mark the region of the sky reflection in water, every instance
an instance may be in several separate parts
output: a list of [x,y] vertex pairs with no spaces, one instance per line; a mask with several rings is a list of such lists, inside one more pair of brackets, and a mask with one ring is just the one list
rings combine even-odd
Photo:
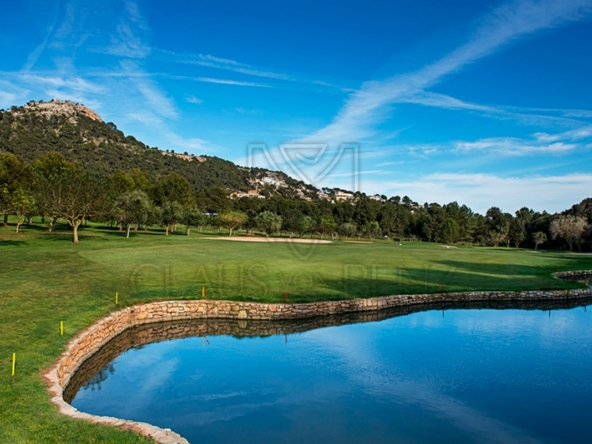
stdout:
[[544,442],[590,443],[592,435],[588,422],[592,414],[592,313],[583,307],[568,310],[542,311],[510,310],[454,310],[422,312],[378,322],[329,327],[293,335],[238,339],[230,336],[178,339],[129,350],[111,363],[112,373],[106,372],[79,391],[71,405],[85,412],[142,421],[173,429],[193,442],[289,443],[446,442],[513,443]]

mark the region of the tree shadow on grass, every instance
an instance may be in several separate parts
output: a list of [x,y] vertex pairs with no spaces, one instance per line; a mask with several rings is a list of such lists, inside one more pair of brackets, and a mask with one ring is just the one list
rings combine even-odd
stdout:
[[[475,291],[514,291],[583,288],[582,284],[555,279],[551,280],[531,275],[510,278],[497,275],[483,276],[457,268],[443,270],[426,267],[393,270],[375,275],[361,273],[344,277],[328,276],[315,272],[308,276],[300,275],[298,279],[286,279],[282,282],[277,280],[269,279],[264,282],[235,281],[234,277],[226,276],[224,280],[219,282],[215,278],[207,283],[209,299],[227,299],[258,302],[284,302],[297,303],[327,300],[338,300],[393,295],[428,294]],[[156,296],[184,299],[201,298],[202,283],[192,282],[179,287],[171,287],[160,290],[154,288],[136,289],[131,297],[135,299],[149,299]]]
[[489,276],[493,275],[504,276],[508,278],[532,277],[543,278],[552,278],[552,273],[559,271],[570,271],[592,269],[592,258],[576,257],[558,257],[550,256],[554,264],[544,265],[546,264],[535,265],[513,264],[511,263],[507,264],[480,262],[456,261],[451,260],[439,261],[435,261],[435,263],[453,269],[461,269],[476,275]]
[[23,239],[0,239],[0,247],[5,246],[24,246],[28,245],[28,244],[27,240]]

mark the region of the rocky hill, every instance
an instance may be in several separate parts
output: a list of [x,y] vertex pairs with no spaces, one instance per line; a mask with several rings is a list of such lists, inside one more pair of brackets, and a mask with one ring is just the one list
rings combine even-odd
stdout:
[[49,102],[32,101],[23,106],[0,111],[0,152],[10,152],[20,156],[28,162],[32,162],[48,151],[60,151],[68,160],[77,162],[88,169],[107,174],[119,169],[128,171],[135,167],[143,170],[151,180],[156,180],[174,171],[185,177],[195,190],[213,187],[222,187],[226,193],[235,197],[245,196],[254,197],[277,193],[289,197],[300,197],[307,200],[318,198],[320,193],[316,188],[295,180],[283,173],[256,168],[250,169],[238,166],[233,163],[216,157],[181,154],[148,146],[130,135],[126,135],[112,123],[105,123],[96,112],[80,104],[68,101],[53,100]]
[[67,116],[70,123],[76,123],[78,116],[84,116],[99,122],[103,122],[99,115],[94,111],[80,104],[69,101],[59,101],[54,98],[50,102],[36,101],[29,102],[24,106],[20,108],[16,108],[16,113],[18,114],[35,113],[49,118],[54,115],[62,115]]

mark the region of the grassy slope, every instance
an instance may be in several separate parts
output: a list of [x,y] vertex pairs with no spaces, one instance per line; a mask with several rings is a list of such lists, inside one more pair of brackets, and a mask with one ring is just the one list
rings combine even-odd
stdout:
[[[534,253],[527,251],[502,248],[444,248],[440,245],[415,243],[402,245],[381,241],[370,244],[337,242],[331,245],[306,245],[232,242],[206,239],[194,229],[191,237],[176,235],[166,237],[159,232],[140,233],[127,240],[120,233],[98,227],[81,231],[81,245],[72,245],[68,232],[48,234],[41,227],[23,227],[21,235],[13,235],[13,227],[0,228],[0,346],[0,442],[123,442],[147,442],[135,435],[66,418],[60,415],[50,403],[39,373],[50,365],[63,349],[63,344],[77,332],[116,308],[113,301],[114,292],[119,292],[121,305],[161,298],[192,298],[200,295],[202,286],[207,286],[207,297],[262,301],[282,301],[284,292],[289,292],[290,302],[346,298],[400,293],[437,292],[445,285],[445,291],[480,289],[546,289],[550,282],[553,288],[571,288],[579,284],[549,280],[549,273],[556,270],[592,269],[592,257],[551,252]],[[18,369],[15,378],[10,376],[11,355],[17,353]],[[65,320],[65,336],[59,336],[59,320]]]

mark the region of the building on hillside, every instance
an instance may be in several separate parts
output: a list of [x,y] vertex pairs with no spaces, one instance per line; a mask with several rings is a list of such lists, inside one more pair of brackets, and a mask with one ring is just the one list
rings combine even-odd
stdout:
[[353,194],[351,193],[339,190],[338,189],[335,193],[335,199],[338,203],[339,202],[347,201],[353,198]]
[[265,196],[258,194],[260,193],[256,190],[250,190],[246,192],[240,191],[236,191],[229,194],[229,198],[232,199],[237,199],[245,197],[250,198],[259,198],[264,200]]

